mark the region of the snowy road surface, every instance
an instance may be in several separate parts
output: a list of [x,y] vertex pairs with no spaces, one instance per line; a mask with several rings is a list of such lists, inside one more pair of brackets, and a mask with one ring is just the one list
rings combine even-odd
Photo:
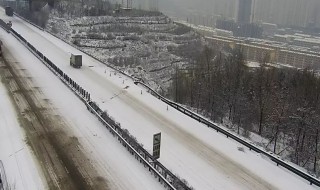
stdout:
[[[26,141],[24,132],[21,130],[22,128],[19,123],[18,116],[11,101],[7,91],[5,87],[1,81],[0,84],[0,159],[3,163],[6,175],[8,186],[13,189],[20,190],[38,190],[46,189],[46,182],[44,178],[39,170],[39,167],[31,150]],[[1,74],[3,72],[0,71],[0,79],[4,80]],[[0,60],[0,70],[3,65]]]
[[[91,187],[95,187],[100,182],[107,182],[107,186],[94,188],[92,189],[103,189],[122,190],[133,189],[138,190],[151,188],[156,190],[164,188],[132,155],[123,148],[113,136],[109,132],[94,116],[89,113],[83,103],[65,86],[35,57],[19,42],[10,34],[0,30],[0,38],[3,42],[4,46],[4,55],[13,68],[24,78],[23,82],[27,81],[28,87],[36,89],[38,98],[35,102],[41,106],[45,105],[42,103],[47,101],[48,107],[42,108],[45,111],[47,118],[56,117],[56,123],[49,127],[56,127],[62,123],[68,128],[67,138],[80,143],[76,149],[70,150],[72,156],[72,160],[77,162],[78,166],[77,168],[83,177],[90,180]],[[25,163],[25,172],[29,173],[24,181],[19,179],[19,170],[15,171],[15,167],[4,161],[5,166],[13,173],[9,179],[14,182],[18,181],[19,184],[25,181],[31,184],[29,188],[25,185],[16,186],[16,190],[29,189],[47,189],[34,182],[37,178],[37,170],[32,168],[31,164]],[[88,158],[84,157],[76,157],[77,153],[73,153],[78,150],[80,152],[84,152]],[[24,147],[14,147],[17,155],[24,152],[19,150]],[[47,115],[49,109],[58,115]],[[90,172],[96,170],[99,175],[92,176]],[[24,160],[29,157],[22,156],[18,158]],[[69,148],[70,144],[65,144],[65,150]],[[11,144],[5,143],[0,146],[7,146]],[[16,137],[19,141],[24,140],[20,137]],[[19,127],[18,132],[23,131]],[[0,17],[6,18],[3,14]],[[62,132],[57,134],[64,135]],[[54,190],[59,188],[50,188]],[[9,106],[5,106],[4,109]],[[86,165],[80,165],[87,163]],[[31,180],[26,180],[32,178]]]
[[[83,54],[83,68],[75,69],[69,66],[69,58],[71,53],[82,53],[50,35],[16,18],[10,18],[13,23],[13,28],[24,37],[86,90],[90,92],[93,99],[124,127],[130,131],[145,148],[151,152],[152,148],[152,134],[162,132],[161,162],[179,176],[186,179],[190,185],[199,190],[226,189],[316,189],[315,185],[311,186],[306,181],[276,165],[272,162],[263,158],[258,154],[250,151],[245,147],[243,152],[238,150],[242,145],[230,140],[186,116],[171,108],[167,110],[166,105],[135,85],[130,79],[115,73],[106,66]],[[55,79],[49,79],[41,73],[46,69],[37,61],[25,65],[28,70],[42,76],[38,79],[47,93],[54,93],[60,97],[53,98],[55,105],[60,105],[60,112],[64,114],[78,131],[84,136],[83,141],[87,141],[86,133],[96,136],[97,142],[105,142],[103,130],[94,130],[95,126],[90,126],[84,118],[89,116],[78,117],[70,113],[74,108],[79,101],[59,96],[61,88],[55,90],[44,85],[45,81],[49,83]],[[6,43],[19,46],[11,39]],[[100,144],[101,150],[108,145]],[[23,56],[17,56],[23,61]],[[57,83],[51,84],[59,87]],[[9,19],[4,16],[4,20]],[[97,154],[101,152],[97,150]]]

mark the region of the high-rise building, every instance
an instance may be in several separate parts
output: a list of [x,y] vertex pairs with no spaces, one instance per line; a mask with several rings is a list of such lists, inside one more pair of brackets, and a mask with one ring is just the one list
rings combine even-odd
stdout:
[[159,7],[158,0],[149,0],[149,10],[152,11],[158,11],[159,9]]
[[238,0],[237,21],[239,23],[249,23],[251,22],[252,4],[252,0]]

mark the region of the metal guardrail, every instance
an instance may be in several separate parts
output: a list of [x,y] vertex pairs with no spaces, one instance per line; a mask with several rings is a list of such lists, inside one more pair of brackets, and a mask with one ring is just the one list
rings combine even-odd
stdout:
[[8,23],[5,23],[1,18],[0,21],[0,27],[2,28],[9,33],[11,28],[6,24]]
[[[106,122],[110,126],[121,135],[121,137],[125,139],[135,150],[137,152],[155,168],[156,168],[159,173],[177,189],[186,190],[190,190],[191,188],[186,185],[183,181],[178,178],[170,171],[158,161],[147,151],[137,142],[135,138],[131,136],[127,130],[121,128],[120,124],[116,123],[107,113],[102,111],[96,103],[92,102],[88,102],[91,108],[89,109],[93,109],[98,117],[100,121]],[[102,118],[103,120],[100,119]]]
[[310,185],[314,184],[315,185],[320,187],[320,180],[309,174],[289,164],[268,152],[252,144],[252,143],[240,138],[234,134],[221,128],[202,116],[197,114],[166,98],[162,96],[147,85],[139,81],[137,81],[133,82],[137,85],[139,84],[148,89],[151,93],[152,94],[162,101],[181,112],[186,115],[204,124],[208,127],[213,129],[223,134],[228,138],[230,137],[232,139],[247,147],[251,150],[253,150],[258,153],[262,154],[266,156],[271,160],[277,164],[277,166],[281,166],[285,168],[299,176],[310,182]]
[[[135,84],[140,84],[152,92],[150,93],[152,94],[162,101],[181,112],[186,115],[194,119],[223,134],[228,138],[230,138],[242,144],[250,149],[256,151],[254,152],[260,153],[266,156],[271,160],[277,164],[285,168],[299,176],[310,182],[311,186],[313,184],[320,187],[320,180],[309,174],[291,165],[280,159],[268,152],[254,145],[250,142],[248,142],[233,134],[219,127],[213,123],[202,116],[193,112],[170,100],[164,97],[159,94],[146,84],[137,80],[137,79],[114,67],[108,64],[104,63],[105,65],[109,67],[130,78],[135,81]],[[78,49],[74,44],[73,47],[93,58],[103,63],[102,61],[83,51]],[[31,24],[42,30],[45,30],[38,26],[18,15],[17,16]],[[45,31],[57,38],[61,40],[58,36],[48,31]],[[62,39],[64,42],[69,43]]]
[[[128,150],[131,154],[135,154],[137,159],[145,164],[144,166],[149,168],[149,171],[151,171],[156,175],[159,177],[159,182],[164,182],[170,190],[176,190],[181,189],[190,190],[190,188],[188,187],[178,179],[174,175],[161,164],[158,161],[154,160],[150,154],[140,146],[141,147],[137,149],[137,148],[132,146],[132,142],[127,138],[131,138],[124,133],[122,129],[111,125],[107,122],[104,119],[87,101],[86,104],[89,110],[93,112],[94,115],[98,117],[101,122],[110,130],[112,130],[112,132],[111,133],[116,135],[118,139],[125,148],[126,146]],[[177,180],[178,180],[178,184],[177,185]],[[177,188],[174,186],[178,186]],[[160,170],[158,169],[161,168]]]
[[126,132],[118,126],[114,124],[112,125],[108,122],[102,117],[102,113],[98,113],[96,110],[97,108],[92,107],[91,101],[90,94],[74,81],[39,51],[18,33],[11,28],[11,33],[24,45],[43,63],[70,89],[83,101],[89,110],[107,127],[112,134],[116,136],[122,145],[133,155],[135,155],[135,158],[146,167],[148,167],[149,171],[158,177],[159,182],[167,188],[171,190],[192,190],[186,184],[165,167],[161,163],[156,160],[140,145]]
[[26,19],[18,14],[19,13],[14,12],[13,14],[26,22],[41,30],[43,30],[45,29],[37,25]]
[[0,182],[1,180],[0,186],[0,190],[9,190],[9,184],[8,184],[6,176],[5,171],[3,164],[3,163],[0,159]]

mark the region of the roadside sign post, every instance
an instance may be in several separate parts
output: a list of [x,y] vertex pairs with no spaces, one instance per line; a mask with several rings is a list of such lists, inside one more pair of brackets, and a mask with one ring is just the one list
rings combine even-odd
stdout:
[[158,134],[154,134],[153,137],[153,155],[154,159],[156,159],[160,158],[160,153],[161,137],[161,133],[156,133]]

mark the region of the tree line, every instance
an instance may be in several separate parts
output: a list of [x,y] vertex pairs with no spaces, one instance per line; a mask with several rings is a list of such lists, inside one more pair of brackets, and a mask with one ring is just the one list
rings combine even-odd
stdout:
[[246,66],[246,62],[240,50],[232,50],[231,53],[221,52],[216,52],[212,49],[206,46],[201,52],[192,65],[185,69],[176,69],[170,89],[172,99],[191,108],[218,123],[232,123],[231,127],[238,133],[247,137],[253,132],[263,137],[268,142],[263,145],[271,151],[282,156],[314,173],[319,174],[318,169],[319,152],[318,148],[319,144],[320,102],[320,79],[316,72],[307,69],[301,70],[290,68],[279,68],[262,64],[258,67],[252,68]]

